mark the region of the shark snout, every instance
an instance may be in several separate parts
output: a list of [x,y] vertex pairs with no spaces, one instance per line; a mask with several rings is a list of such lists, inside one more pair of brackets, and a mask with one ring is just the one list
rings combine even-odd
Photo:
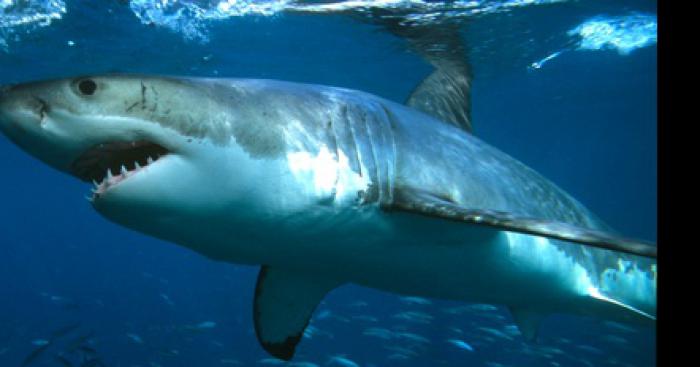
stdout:
[[49,115],[50,108],[49,103],[42,91],[29,84],[21,84],[19,85],[8,85],[0,86],[0,135],[4,135],[11,141],[29,153],[52,166],[61,170],[67,170],[71,162],[77,155],[75,145],[65,138],[68,134],[62,134],[58,126],[66,124],[57,124],[51,127]]
[[0,128],[4,125],[11,124],[18,125],[29,124],[36,124],[42,122],[49,110],[49,104],[45,99],[33,94],[29,90],[16,86],[9,85],[0,87]]

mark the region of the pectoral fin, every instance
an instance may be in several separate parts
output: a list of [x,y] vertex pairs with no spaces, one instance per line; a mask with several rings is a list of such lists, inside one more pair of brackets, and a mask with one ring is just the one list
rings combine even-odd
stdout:
[[314,310],[326,294],[341,283],[336,281],[263,266],[260,271],[257,282],[254,304],[254,324],[257,337],[262,347],[272,355],[280,359],[289,360],[293,357],[296,346],[299,342]]
[[383,205],[383,209],[389,211],[401,211],[477,225],[492,227],[506,231],[515,232],[560,240],[651,258],[657,258],[657,249],[655,245],[636,240],[628,239],[604,232],[580,227],[566,223],[545,219],[531,218],[500,211],[481,209],[472,209],[463,207],[446,199],[418,190],[407,190],[403,189],[395,191],[393,203]]

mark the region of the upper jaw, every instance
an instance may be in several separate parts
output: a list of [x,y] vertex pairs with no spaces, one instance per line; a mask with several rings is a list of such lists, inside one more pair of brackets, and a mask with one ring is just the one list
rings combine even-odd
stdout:
[[109,189],[119,184],[123,181],[141,172],[170,153],[167,149],[155,143],[144,140],[136,140],[132,141],[120,141],[101,143],[90,148],[80,155],[71,165],[70,170],[73,175],[84,181],[92,181],[95,186],[93,190],[93,199],[103,194]]
[[100,143],[95,145],[88,149],[75,159],[71,165],[70,169],[72,174],[84,181],[98,180],[99,181],[103,180],[109,173],[120,173],[122,170],[131,171],[148,165],[159,158],[170,153],[168,149],[156,143],[146,140],[133,140],[131,141],[116,141]]

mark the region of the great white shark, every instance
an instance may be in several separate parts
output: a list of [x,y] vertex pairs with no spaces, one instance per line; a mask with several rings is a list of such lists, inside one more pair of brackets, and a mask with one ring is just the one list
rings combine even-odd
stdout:
[[441,73],[431,75],[403,105],[361,91],[269,80],[193,78],[139,75],[96,75],[7,86],[0,89],[0,130],[24,150],[55,168],[95,184],[89,201],[99,213],[118,224],[188,248],[218,261],[261,266],[254,299],[254,324],[261,346],[278,358],[290,360],[316,306],[329,291],[349,282],[400,294],[506,305],[525,338],[534,339],[540,319],[549,314],[563,312],[652,325],[656,324],[656,245],[621,237],[570,195],[530,168],[472,135],[467,103],[469,79],[464,75],[453,89]]

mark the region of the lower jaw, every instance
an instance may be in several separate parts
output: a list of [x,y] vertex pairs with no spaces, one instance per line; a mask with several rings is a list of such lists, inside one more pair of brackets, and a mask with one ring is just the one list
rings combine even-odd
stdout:
[[92,200],[98,199],[108,193],[122,184],[126,181],[132,178],[132,176],[139,174],[140,172],[129,171],[129,172],[106,178],[99,184],[93,181],[92,196]]

